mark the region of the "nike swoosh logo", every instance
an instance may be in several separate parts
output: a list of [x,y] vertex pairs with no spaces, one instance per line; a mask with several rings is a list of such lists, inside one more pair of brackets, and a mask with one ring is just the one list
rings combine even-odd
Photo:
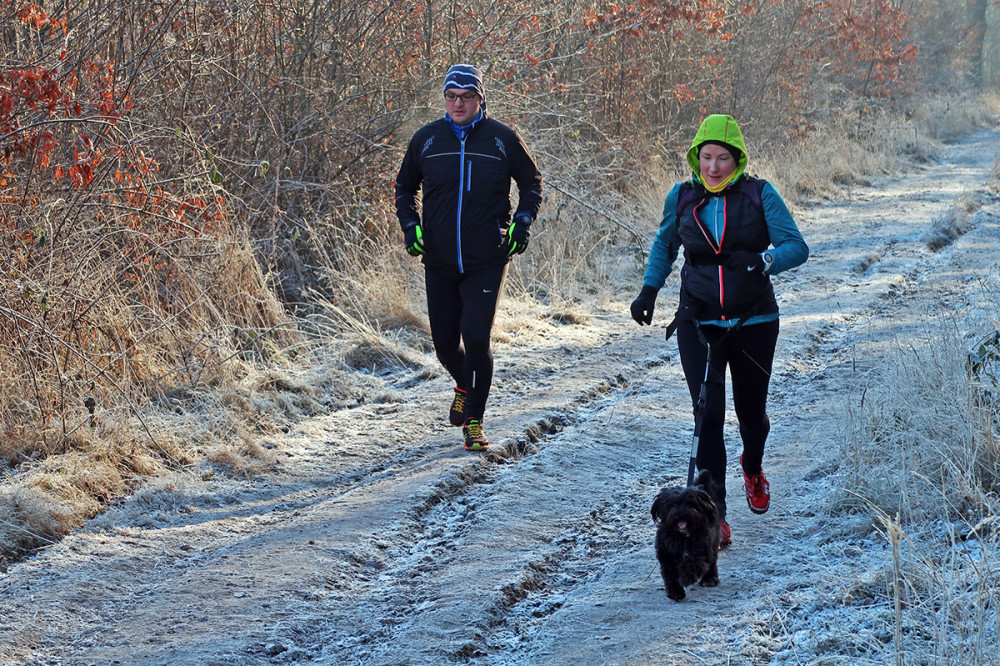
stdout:
[[752,266],[748,266],[747,269],[748,272],[752,272],[754,269],[754,267]]
[[485,294],[492,293],[493,291],[494,290],[490,290],[484,289],[483,292]]

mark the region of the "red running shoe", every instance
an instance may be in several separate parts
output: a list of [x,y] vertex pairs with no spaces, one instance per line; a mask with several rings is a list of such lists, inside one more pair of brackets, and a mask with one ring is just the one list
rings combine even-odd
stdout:
[[728,547],[732,544],[731,528],[726,521],[720,521],[720,544],[719,549],[721,550]]
[[763,514],[768,510],[770,502],[769,484],[762,470],[757,475],[749,476],[743,471],[744,481],[744,488],[748,505],[751,511],[756,514]]

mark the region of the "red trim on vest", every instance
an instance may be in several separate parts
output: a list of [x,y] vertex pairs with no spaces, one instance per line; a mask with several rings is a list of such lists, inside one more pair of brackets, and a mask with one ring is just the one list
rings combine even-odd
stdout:
[[[715,255],[719,255],[721,252],[727,226],[727,197],[723,194],[721,196],[723,203],[723,223],[722,232],[717,243],[714,237],[707,229],[697,215],[697,209],[708,201],[707,198],[696,204],[692,210],[692,215],[699,229],[708,243],[712,248]],[[718,269],[719,293],[719,301],[721,309],[725,307],[725,291],[723,277],[723,269],[721,264]],[[721,319],[726,320],[725,315]]]

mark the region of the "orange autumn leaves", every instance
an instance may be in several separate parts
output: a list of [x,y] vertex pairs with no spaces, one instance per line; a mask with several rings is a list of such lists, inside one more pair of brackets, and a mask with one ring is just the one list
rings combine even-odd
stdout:
[[14,14],[30,37],[57,56],[52,63],[24,65],[0,70],[0,225],[9,230],[23,226],[22,214],[33,209],[41,193],[67,187],[77,190],[91,188],[99,178],[101,188],[91,193],[103,204],[133,213],[124,215],[124,225],[136,228],[155,220],[155,226],[184,235],[194,235],[212,229],[223,216],[226,206],[221,194],[213,197],[173,195],[151,178],[159,169],[157,162],[133,144],[125,132],[115,131],[117,125],[125,121],[133,103],[114,61],[105,61],[84,55],[72,66],[68,65],[67,50],[72,48],[67,20],[50,18],[38,5],[28,5]]

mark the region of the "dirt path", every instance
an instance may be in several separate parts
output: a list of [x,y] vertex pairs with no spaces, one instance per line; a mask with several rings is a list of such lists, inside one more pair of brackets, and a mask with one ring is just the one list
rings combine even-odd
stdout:
[[689,453],[690,407],[673,344],[663,344],[663,326],[674,302],[675,278],[663,292],[654,329],[634,326],[624,301],[580,324],[549,323],[529,341],[498,349],[496,385],[487,426],[496,449],[487,456],[469,455],[459,447],[457,431],[442,425],[450,388],[441,378],[400,392],[399,401],[364,405],[310,421],[281,441],[281,473],[248,481],[176,482],[157,493],[146,493],[0,577],[0,664],[431,664],[461,662],[509,666],[547,664],[802,663],[881,636],[865,634],[830,598],[839,582],[882,551],[879,541],[834,524],[823,510],[846,409],[866,368],[900,337],[921,336],[937,315],[976,307],[983,284],[971,278],[995,270],[1000,242],[1000,206],[995,199],[980,211],[975,228],[942,253],[929,253],[919,239],[961,192],[981,189],[996,156],[1000,131],[980,133],[946,150],[946,159],[912,175],[798,215],[813,258],[777,284],[783,314],[770,411],[773,427],[765,463],[774,498],[770,513],[756,518],[740,506],[735,422],[729,422],[732,547],[720,556],[720,587],[692,590],[680,605],[666,598],[654,560],[649,504],[662,484],[683,482]]

